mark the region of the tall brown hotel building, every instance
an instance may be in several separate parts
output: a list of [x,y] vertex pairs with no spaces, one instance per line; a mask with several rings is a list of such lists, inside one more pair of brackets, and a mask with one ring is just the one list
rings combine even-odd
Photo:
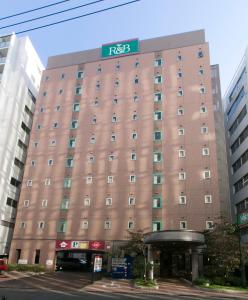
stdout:
[[190,242],[196,245],[204,242],[201,232],[212,227],[222,214],[228,215],[228,192],[223,122],[218,67],[210,65],[209,50],[203,30],[140,41],[136,39],[112,43],[96,49],[50,57],[46,69],[43,73],[40,91],[37,103],[18,211],[10,255],[10,262],[39,263],[54,267],[56,253],[64,250],[111,251],[121,241],[128,239],[128,230],[148,232],[147,242]]

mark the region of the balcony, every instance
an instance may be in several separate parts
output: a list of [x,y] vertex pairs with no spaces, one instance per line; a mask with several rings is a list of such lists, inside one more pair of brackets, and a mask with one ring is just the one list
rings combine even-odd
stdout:
[[33,120],[31,116],[30,116],[25,112],[24,111],[23,117],[23,121],[27,127],[31,130],[32,126],[32,124]]
[[6,57],[0,57],[0,64],[5,64],[6,60]]
[[20,193],[20,189],[11,185],[9,188],[9,192],[8,194],[11,199],[18,201]]
[[15,157],[22,162],[25,163],[26,155],[26,151],[21,149],[20,147],[17,147],[16,154],[15,152]]
[[0,49],[8,48],[10,43],[11,42],[0,42]]
[[12,177],[13,177],[19,181],[22,181],[23,174],[23,170],[19,168],[20,167],[14,165],[12,169]]
[[25,132],[26,131],[21,130],[20,134],[19,135],[20,140],[27,146],[28,146],[30,135]]

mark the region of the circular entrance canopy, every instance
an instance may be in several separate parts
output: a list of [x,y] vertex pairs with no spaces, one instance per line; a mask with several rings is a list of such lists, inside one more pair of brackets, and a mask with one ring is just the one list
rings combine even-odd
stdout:
[[160,231],[148,233],[145,235],[144,240],[146,244],[155,244],[160,242],[161,243],[181,243],[193,245],[203,245],[205,242],[204,235],[201,233],[196,231],[186,230],[166,230],[164,231]]

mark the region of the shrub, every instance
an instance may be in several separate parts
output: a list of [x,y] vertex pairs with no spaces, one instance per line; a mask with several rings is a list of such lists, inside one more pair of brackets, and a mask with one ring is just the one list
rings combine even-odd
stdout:
[[193,283],[197,285],[199,285],[206,286],[210,284],[210,280],[206,278],[202,277],[200,277],[193,282]]
[[45,266],[36,264],[34,265],[30,265],[26,264],[28,265],[16,264],[8,264],[8,271],[12,271],[16,270],[14,271],[27,272],[36,272],[34,273],[44,272],[45,270]]
[[218,276],[217,276],[213,278],[213,283],[217,285],[222,285],[222,286],[226,285],[226,281],[225,278]]
[[141,278],[137,278],[136,280],[135,278],[135,282],[134,280],[135,285],[143,287],[156,287],[156,281],[154,280],[145,280]]
[[228,284],[229,282],[231,286],[241,287],[242,285],[242,279],[239,277],[235,276],[231,276],[228,281]]

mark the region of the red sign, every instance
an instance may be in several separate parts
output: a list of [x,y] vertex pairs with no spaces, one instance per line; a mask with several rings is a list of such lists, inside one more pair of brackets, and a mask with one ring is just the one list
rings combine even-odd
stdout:
[[100,250],[104,250],[105,248],[105,242],[103,241],[88,241],[62,240],[56,240],[56,249],[58,250],[62,250],[81,249]]
[[89,244],[89,249],[94,250],[104,250],[105,248],[105,242],[103,241],[90,241]]

